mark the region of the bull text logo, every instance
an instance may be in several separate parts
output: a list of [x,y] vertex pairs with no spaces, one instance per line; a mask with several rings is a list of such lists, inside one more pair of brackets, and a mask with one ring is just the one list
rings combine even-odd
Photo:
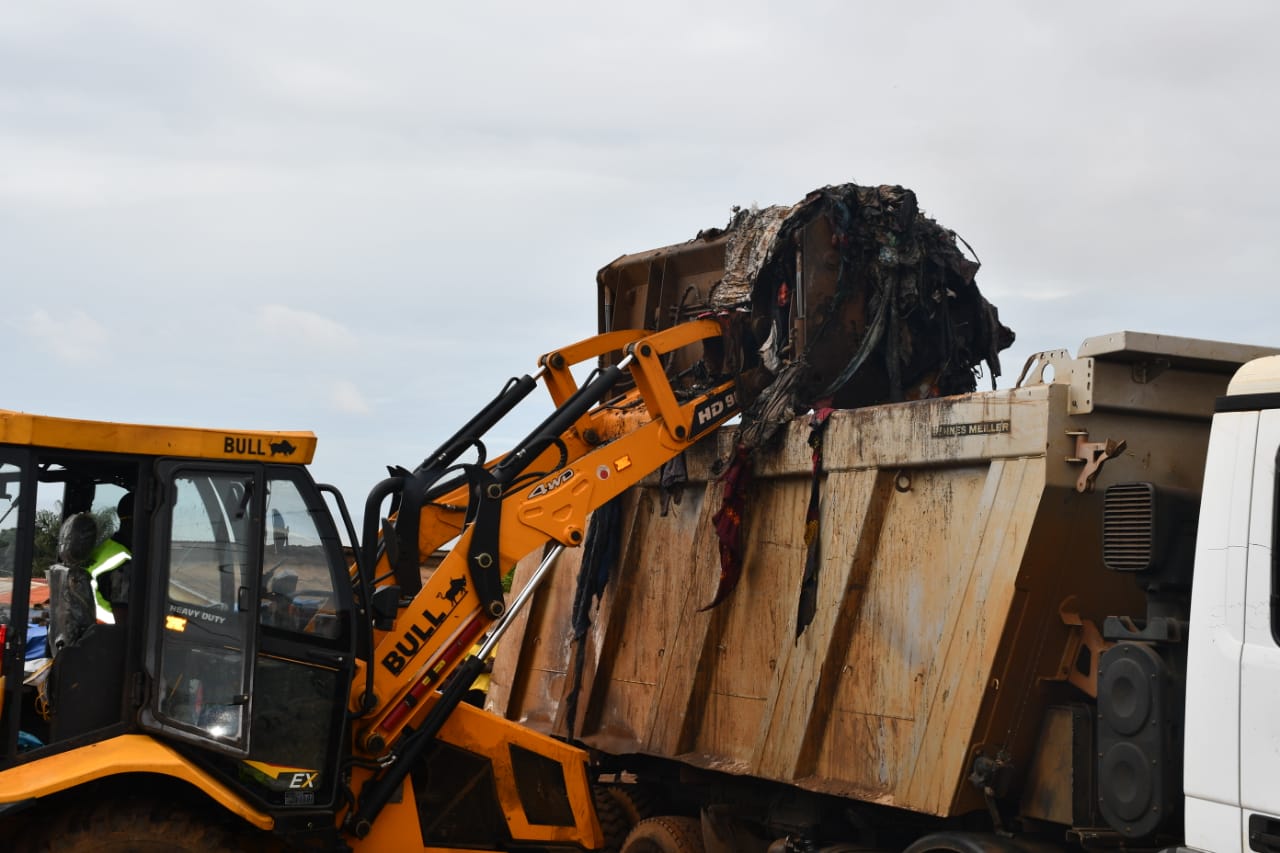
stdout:
[[424,648],[440,627],[466,597],[467,593],[465,578],[451,578],[448,589],[444,593],[437,592],[437,597],[448,602],[447,608],[438,611],[432,608],[421,610],[421,617],[403,631],[393,647],[382,656],[380,663],[392,675],[399,675],[406,667]]

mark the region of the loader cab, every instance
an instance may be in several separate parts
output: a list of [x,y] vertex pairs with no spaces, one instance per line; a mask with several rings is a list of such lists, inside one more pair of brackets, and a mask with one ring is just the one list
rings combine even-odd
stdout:
[[[150,733],[266,811],[330,809],[335,804],[347,698],[354,662],[353,599],[346,560],[334,522],[306,465],[314,449],[314,437],[298,433],[240,437],[208,430],[124,426],[0,412],[0,436],[21,439],[0,445],[0,631],[4,631],[0,729],[0,771],[126,734]],[[59,570],[58,530],[73,515],[93,520],[98,541],[106,538],[120,525],[114,509],[125,494],[133,495],[134,525],[127,589],[117,591],[113,623],[66,606],[68,591],[48,578],[78,578],[82,563]]]

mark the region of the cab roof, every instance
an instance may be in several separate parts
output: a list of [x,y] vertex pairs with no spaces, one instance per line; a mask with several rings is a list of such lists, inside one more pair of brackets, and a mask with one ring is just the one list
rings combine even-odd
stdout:
[[316,436],[308,431],[253,431],[131,424],[52,417],[0,409],[0,444],[137,455],[190,457],[217,460],[246,460],[305,465],[313,460],[316,444]]
[[1280,356],[1270,356],[1252,361],[1240,368],[1229,384],[1227,394],[1231,396],[1280,393]]

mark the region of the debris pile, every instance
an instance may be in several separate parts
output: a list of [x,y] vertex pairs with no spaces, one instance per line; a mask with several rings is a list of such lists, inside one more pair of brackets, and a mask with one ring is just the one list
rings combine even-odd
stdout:
[[998,353],[1012,344],[1014,333],[1000,322],[996,308],[981,295],[974,279],[980,263],[958,249],[956,234],[921,213],[915,194],[904,187],[845,184],[816,189],[795,205],[736,210],[726,228],[706,230],[687,243],[620,258],[599,272],[603,327],[663,328],[710,311],[725,318],[732,344],[726,348],[748,409],[743,441],[752,448],[768,440],[779,425],[812,407],[846,408],[974,391],[983,360],[993,381],[1000,373]]
[[[798,414],[811,410],[812,484],[805,522],[807,556],[797,615],[797,636],[811,623],[820,561],[817,551],[823,429],[831,410],[975,391],[982,362],[986,361],[993,388],[1001,371],[998,353],[1012,344],[1015,333],[1000,322],[997,309],[983,297],[974,281],[980,262],[959,250],[956,234],[921,213],[915,193],[902,187],[846,184],[816,189],[795,205],[735,211],[726,228],[703,231],[689,242],[620,258],[598,272],[602,331],[618,328],[662,329],[701,316],[717,316],[726,330],[722,369],[735,374],[744,411],[737,449],[725,463],[721,509],[714,517],[722,561],[719,588],[706,610],[726,599],[742,572],[741,552],[754,454]],[[697,369],[693,363],[673,362],[671,370]]]

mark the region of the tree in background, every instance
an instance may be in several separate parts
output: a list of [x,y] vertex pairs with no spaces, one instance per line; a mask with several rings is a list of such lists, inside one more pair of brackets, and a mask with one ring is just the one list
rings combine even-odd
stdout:
[[58,535],[62,521],[60,511],[41,509],[36,512],[32,577],[46,577],[49,566],[56,562],[58,546]]

